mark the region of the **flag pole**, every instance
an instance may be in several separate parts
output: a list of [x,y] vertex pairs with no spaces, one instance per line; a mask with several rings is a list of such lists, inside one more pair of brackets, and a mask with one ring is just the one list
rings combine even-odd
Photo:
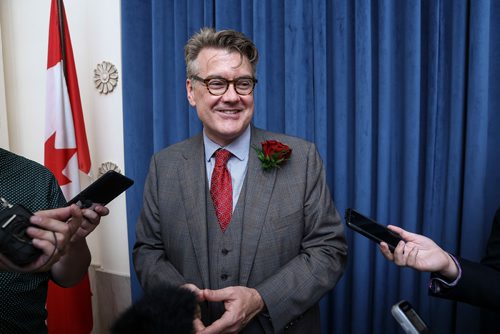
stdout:
[[60,35],[60,44],[61,48],[62,58],[63,71],[66,78],[67,78],[66,61],[66,52],[64,24],[64,13],[63,0],[57,0],[58,12],[59,29]]

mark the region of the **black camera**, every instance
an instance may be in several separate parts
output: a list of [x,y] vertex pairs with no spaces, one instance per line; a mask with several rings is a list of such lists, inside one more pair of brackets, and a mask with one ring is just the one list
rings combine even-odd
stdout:
[[0,253],[1,253],[14,263],[21,266],[26,265],[34,261],[42,254],[41,250],[33,246],[31,238],[26,233],[26,228],[33,225],[30,222],[30,217],[34,214],[29,210],[19,204],[12,205],[8,201],[1,197],[0,196],[1,205],[3,209],[0,213]]

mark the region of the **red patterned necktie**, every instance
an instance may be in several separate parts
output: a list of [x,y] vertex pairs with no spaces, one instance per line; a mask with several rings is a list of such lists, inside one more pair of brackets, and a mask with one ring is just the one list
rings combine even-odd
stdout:
[[227,162],[231,156],[230,152],[224,149],[218,149],[215,154],[216,160],[214,169],[212,174],[210,192],[213,201],[216,214],[221,230],[225,231],[231,219],[232,213],[232,189],[231,176],[227,167]]

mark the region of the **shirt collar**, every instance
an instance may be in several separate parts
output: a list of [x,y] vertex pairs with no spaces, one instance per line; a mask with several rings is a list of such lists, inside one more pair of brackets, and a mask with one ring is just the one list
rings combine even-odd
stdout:
[[[234,156],[241,161],[244,161],[248,156],[250,144],[251,128],[252,127],[248,126],[243,133],[230,144],[223,148],[231,152],[233,156]],[[204,130],[203,132],[203,136],[205,151],[205,156],[207,163],[214,154],[221,146],[217,144],[210,139],[206,135]]]

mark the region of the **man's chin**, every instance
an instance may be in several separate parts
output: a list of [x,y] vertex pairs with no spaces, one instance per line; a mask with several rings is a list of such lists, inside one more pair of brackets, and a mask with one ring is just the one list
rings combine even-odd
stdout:
[[226,146],[228,145],[236,139],[243,133],[245,129],[237,128],[239,129],[230,129],[232,130],[225,129],[216,134],[212,140],[218,144],[222,146]]

